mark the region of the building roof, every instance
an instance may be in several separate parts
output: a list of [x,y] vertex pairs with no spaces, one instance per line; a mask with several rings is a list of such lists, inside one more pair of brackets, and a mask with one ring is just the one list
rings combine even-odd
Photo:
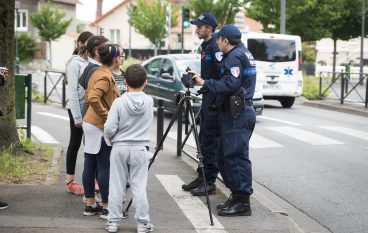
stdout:
[[89,26],[94,26],[98,25],[99,21],[100,22],[108,16],[112,14],[117,10],[123,6],[130,1],[126,0],[123,0],[122,2],[117,5],[109,11],[106,13],[102,15],[93,22],[89,24],[91,25]]

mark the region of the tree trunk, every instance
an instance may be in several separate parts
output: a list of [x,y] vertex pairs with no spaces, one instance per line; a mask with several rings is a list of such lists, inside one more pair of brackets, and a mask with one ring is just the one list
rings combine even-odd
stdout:
[[2,110],[3,114],[0,118],[0,151],[9,148],[12,144],[18,152],[20,149],[20,143],[17,132],[16,123],[15,94],[14,64],[14,27],[15,5],[15,0],[0,0],[1,9],[0,10],[0,66],[4,66],[9,69],[9,73],[6,84],[0,88],[0,110]]

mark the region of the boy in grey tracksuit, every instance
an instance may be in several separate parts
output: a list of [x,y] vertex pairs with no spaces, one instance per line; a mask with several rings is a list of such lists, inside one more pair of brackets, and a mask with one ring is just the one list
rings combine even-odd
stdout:
[[[128,67],[126,71],[126,76],[127,92],[113,102],[112,106],[109,112],[107,120],[104,126],[104,133],[106,138],[112,141],[112,149],[110,157],[109,204],[108,208],[109,212],[106,228],[109,232],[117,232],[118,228],[123,217],[122,210],[122,203],[128,178],[130,179],[131,189],[133,196],[133,205],[136,209],[135,218],[137,222],[137,232],[148,232],[153,230],[153,226],[149,221],[149,207],[147,199],[146,191],[149,161],[147,148],[149,144],[149,131],[153,118],[153,99],[142,91],[147,83],[146,78],[147,74],[145,70],[142,66],[136,64]],[[128,172],[128,164],[130,167]]]

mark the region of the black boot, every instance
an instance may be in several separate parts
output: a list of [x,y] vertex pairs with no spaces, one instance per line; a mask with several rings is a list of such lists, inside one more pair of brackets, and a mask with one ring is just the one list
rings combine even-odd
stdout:
[[221,216],[250,216],[253,214],[252,213],[249,200],[249,195],[239,193],[236,193],[232,194],[233,198],[229,202],[227,206],[223,208],[218,210],[218,215]]
[[[205,186],[203,182],[199,187],[191,190],[191,194],[194,196],[204,196],[206,195],[205,190]],[[215,194],[216,188],[215,184],[207,184],[207,191],[209,195],[214,194]]]
[[233,194],[230,194],[229,198],[223,203],[219,203],[216,207],[217,210],[224,209],[222,208],[228,207],[228,206],[232,200],[233,198]]
[[191,191],[191,190],[196,188],[200,186],[203,182],[203,178],[198,176],[196,179],[187,184],[183,184],[182,187],[183,190],[186,191]]

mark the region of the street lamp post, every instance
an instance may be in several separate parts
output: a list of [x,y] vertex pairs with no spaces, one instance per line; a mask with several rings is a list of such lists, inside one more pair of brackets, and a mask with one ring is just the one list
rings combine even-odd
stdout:
[[131,0],[129,0],[129,10],[130,14],[129,19],[129,51],[128,53],[130,58],[132,56],[131,45],[131,20],[132,8],[132,4]]
[[17,74],[19,74],[19,64],[20,60],[19,58],[18,41],[18,24],[20,24],[19,20],[17,20],[21,18],[19,17],[18,19],[18,11],[20,7],[20,1],[15,1],[15,6],[16,16],[15,14],[16,19],[16,23],[15,27],[16,33],[16,53],[15,62],[16,68],[15,66],[16,70],[15,68]]
[[360,84],[363,85],[362,76],[363,78],[363,64],[364,66],[363,60],[364,62],[363,57],[364,44],[365,26],[365,0],[362,0],[362,15],[361,34],[360,55],[360,72],[359,70],[360,75],[359,76]]

